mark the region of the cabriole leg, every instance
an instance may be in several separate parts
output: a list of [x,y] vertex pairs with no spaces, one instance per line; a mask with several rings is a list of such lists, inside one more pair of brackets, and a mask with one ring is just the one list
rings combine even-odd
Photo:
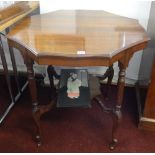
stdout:
[[51,89],[52,95],[51,99],[54,99],[57,95],[56,89],[54,85],[54,77],[59,80],[60,78],[60,77],[56,72],[54,69],[55,68],[51,65],[50,64],[47,68],[47,71],[50,83],[50,87]]
[[99,80],[102,81],[106,79],[107,77],[106,91],[104,93],[104,98],[107,99],[108,99],[108,97],[110,93],[110,88],[114,74],[114,72],[113,65],[109,66],[108,68],[102,77],[99,77]]
[[115,147],[118,141],[117,136],[117,131],[122,118],[121,106],[123,101],[124,90],[125,82],[125,65],[123,63],[119,62],[119,70],[120,68],[118,82],[117,86],[118,88],[117,97],[117,101],[112,113],[113,122],[112,131],[112,142],[110,144],[110,148],[112,151]]

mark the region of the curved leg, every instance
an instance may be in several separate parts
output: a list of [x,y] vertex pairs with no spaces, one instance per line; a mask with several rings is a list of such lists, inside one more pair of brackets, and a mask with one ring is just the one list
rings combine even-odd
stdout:
[[108,78],[106,86],[106,92],[105,90],[104,95],[105,99],[108,99],[108,97],[110,89],[110,85],[111,85],[114,74],[114,72],[113,65],[109,66],[109,67],[101,78],[100,76],[99,79],[101,81],[106,79],[107,78]]
[[52,98],[51,96],[52,99],[56,97],[54,96],[57,96],[56,89],[54,85],[54,76],[56,79],[60,79],[60,77],[56,72],[54,69],[55,68],[51,65],[50,64],[47,68],[48,78],[49,76],[50,85],[52,93]]
[[33,118],[35,123],[36,129],[36,134],[35,138],[38,146],[42,145],[41,144],[41,132],[40,121],[39,123],[40,119],[40,115],[41,116],[40,112],[40,108],[38,107],[37,92],[36,83],[34,75],[33,65],[34,61],[29,58],[25,58],[25,60],[24,58],[27,69],[28,76],[29,86],[32,102],[32,110]]
[[109,113],[110,112],[111,114],[112,109],[109,108],[104,105],[104,103],[103,103],[101,98],[104,97],[106,99],[108,99],[108,96],[110,92],[109,93],[111,84],[114,74],[114,72],[113,65],[109,66],[109,67],[106,71],[102,77],[98,77],[100,82],[103,80],[106,80],[104,79],[108,78],[106,86],[106,92],[104,92],[104,95],[100,96],[102,95],[98,96],[97,96],[93,99],[96,100],[99,105],[104,112],[108,112]]
[[117,137],[116,139],[117,136],[116,135],[119,124],[121,121],[122,115],[121,110],[121,106],[116,106],[113,111],[112,114],[113,121],[112,132],[112,142],[110,144],[110,148],[112,151],[115,147],[118,141]]
[[96,100],[99,105],[104,112],[111,113],[112,111],[112,109],[105,106],[103,102],[102,101],[102,97],[104,97],[104,99],[108,99],[108,96],[110,92],[109,93],[111,84],[114,74],[114,72],[113,65],[109,66],[109,67],[106,71],[102,77],[98,77],[99,79],[99,81],[106,80],[104,79],[108,78],[106,86],[106,92],[104,92],[104,95],[97,96],[93,99]]
[[38,109],[35,110],[33,107],[33,118],[36,126],[36,130],[35,139],[37,143],[38,148],[40,145],[41,147],[41,132],[40,119],[41,113],[40,115],[40,110]]
[[121,106],[123,99],[124,90],[125,82],[125,70],[126,68],[124,64],[120,62],[119,63],[119,69],[120,69],[119,73],[118,84],[117,83],[118,88],[117,97],[117,101],[112,113],[113,122],[112,133],[112,142],[110,144],[110,148],[112,151],[115,147],[118,141],[117,138],[117,132],[119,125],[119,124],[121,121],[122,115],[121,110]]
[[110,92],[110,88],[114,74],[114,72],[113,65],[109,67],[109,73],[107,83],[107,90],[105,96],[107,99],[109,94],[110,94],[109,90]]
[[[112,65],[108,67],[108,68],[102,77],[99,77],[100,82],[102,80],[104,80],[110,76],[111,74],[114,74],[113,63]],[[112,75],[112,76],[113,76],[114,75]]]

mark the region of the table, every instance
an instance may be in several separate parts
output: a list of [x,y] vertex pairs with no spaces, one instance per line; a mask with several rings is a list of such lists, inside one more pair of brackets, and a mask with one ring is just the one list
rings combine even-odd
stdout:
[[15,2],[14,4],[7,6],[4,7],[6,8],[0,8],[0,33],[1,31],[0,38],[0,44],[1,42],[0,49],[0,54],[2,62],[3,70],[6,80],[9,92],[10,98],[11,98],[11,102],[2,115],[1,117],[0,115],[0,125],[14,105],[15,103],[20,97],[22,93],[28,84],[28,82],[25,83],[22,88],[20,87],[17,75],[17,69],[14,55],[11,51],[10,54],[13,69],[13,73],[14,73],[17,86],[18,92],[14,98],[13,92],[10,81],[10,77],[8,68],[5,56],[5,51],[3,48],[2,37],[6,37],[5,36],[2,32],[5,30],[7,34],[9,31],[11,26],[15,24],[21,20],[25,17],[33,13],[39,8],[39,4],[38,2],[34,2],[28,1],[30,2]]
[[[110,86],[113,75],[113,63],[118,61],[119,71],[117,100],[114,107],[110,111],[113,119],[112,134],[112,141],[110,144],[110,149],[114,149],[117,142],[117,130],[122,117],[121,109],[125,82],[125,72],[131,58],[135,52],[145,48],[147,45],[149,39],[145,31],[137,20],[119,16],[104,11],[88,10],[60,10],[49,13],[28,17],[17,25],[7,36],[10,49],[15,48],[20,50],[27,68],[29,82],[29,86],[32,100],[33,110],[33,116],[36,127],[36,139],[39,146],[41,143],[41,130],[39,121],[42,114],[48,111],[55,106],[54,101],[45,106],[38,106],[37,92],[33,68],[34,61],[40,65],[49,65],[48,69],[49,75],[57,77],[58,76],[51,65],[60,66],[82,67],[85,66],[107,66],[109,67],[107,71],[101,79],[108,78],[108,84]],[[104,107],[100,99],[96,98],[103,109]],[[51,85],[53,88],[53,83],[51,78]]]

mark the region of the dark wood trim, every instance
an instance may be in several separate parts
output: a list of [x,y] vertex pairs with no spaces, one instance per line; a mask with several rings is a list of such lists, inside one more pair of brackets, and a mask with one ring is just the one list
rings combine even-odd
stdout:
[[[155,61],[152,67],[152,71],[151,75],[150,82],[146,91],[145,101],[143,98],[144,101],[141,100],[140,91],[140,87],[138,83],[136,89],[137,89],[136,94],[137,92],[137,98],[139,113],[139,128],[147,129],[150,130],[155,131]],[[141,108],[141,105],[143,105],[143,108]]]

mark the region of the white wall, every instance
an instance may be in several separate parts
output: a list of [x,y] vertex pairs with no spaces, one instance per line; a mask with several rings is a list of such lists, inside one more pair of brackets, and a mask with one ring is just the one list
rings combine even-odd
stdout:
[[[138,19],[141,25],[146,29],[147,27],[148,20],[150,11],[151,3],[151,1],[142,1],[122,0],[40,0],[40,9],[41,13],[44,13],[56,10],[63,9],[88,9],[99,10],[103,10],[114,13],[120,15],[132,18]],[[127,75],[126,75],[128,82],[131,82],[138,79],[138,75],[140,64],[142,53],[143,52],[139,52],[137,53],[136,53],[132,59],[131,58],[130,64],[127,70]],[[117,79],[118,68],[116,63],[115,65],[115,78],[113,79]],[[97,73],[102,73],[105,68],[101,67],[103,68],[98,68]],[[92,72],[96,73],[96,69],[94,68],[89,71]]]

